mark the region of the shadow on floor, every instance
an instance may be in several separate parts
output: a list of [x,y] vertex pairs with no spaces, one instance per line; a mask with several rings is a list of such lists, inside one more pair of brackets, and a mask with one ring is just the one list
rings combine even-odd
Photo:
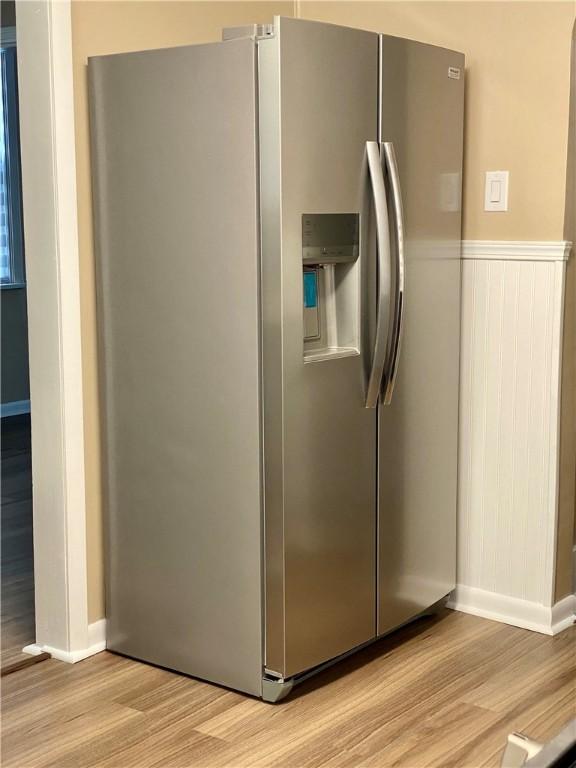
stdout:
[[424,639],[426,635],[431,633],[438,624],[444,620],[452,612],[445,608],[441,608],[434,614],[424,616],[394,631],[360,650],[354,652],[349,656],[326,668],[294,687],[289,697],[292,700],[304,695],[317,688],[322,687],[336,680],[341,679],[381,657],[392,655],[410,639],[417,637]]

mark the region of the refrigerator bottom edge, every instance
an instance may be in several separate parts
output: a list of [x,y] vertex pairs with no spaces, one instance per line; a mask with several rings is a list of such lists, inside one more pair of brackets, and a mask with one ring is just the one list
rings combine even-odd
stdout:
[[258,682],[254,679],[254,684],[241,686],[227,683],[221,675],[203,676],[194,672],[193,664],[184,663],[172,664],[164,662],[147,654],[136,653],[128,648],[122,643],[116,643],[112,640],[108,640],[106,650],[116,654],[160,668],[175,672],[205,682],[260,698],[269,703],[276,703],[287,697],[294,687],[362,650],[372,645],[376,642],[419,619],[436,613],[445,606],[451,592],[448,592],[439,600],[409,617],[399,623],[389,627],[375,636],[343,653],[311,668],[302,671],[285,678],[277,676],[274,672],[263,668],[261,678]]
[[445,606],[451,594],[451,589],[439,599],[425,608],[420,610],[397,624],[391,626],[365,642],[352,648],[345,652],[318,665],[285,678],[277,677],[275,672],[265,674],[263,680],[263,699],[271,703],[275,703],[287,697],[293,688],[325,670],[348,658],[419,619],[436,614]]

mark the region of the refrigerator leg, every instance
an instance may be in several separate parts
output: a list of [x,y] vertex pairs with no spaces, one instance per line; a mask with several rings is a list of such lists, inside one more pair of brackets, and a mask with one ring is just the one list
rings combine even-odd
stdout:
[[278,702],[287,697],[293,687],[294,683],[294,679],[282,680],[274,680],[266,678],[262,678],[262,698],[265,702],[272,703]]

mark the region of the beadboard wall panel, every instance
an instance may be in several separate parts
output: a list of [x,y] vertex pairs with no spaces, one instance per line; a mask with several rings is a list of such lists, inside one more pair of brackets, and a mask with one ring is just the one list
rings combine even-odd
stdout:
[[458,596],[488,593],[543,606],[552,606],[554,594],[554,564],[556,540],[562,319],[565,265],[569,249],[565,243],[491,243],[464,243],[463,256],[458,555],[458,585],[454,605],[458,608]]

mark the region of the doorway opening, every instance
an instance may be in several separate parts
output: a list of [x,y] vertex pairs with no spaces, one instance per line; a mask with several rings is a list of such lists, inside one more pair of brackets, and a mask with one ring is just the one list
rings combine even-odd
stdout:
[[1,545],[1,668],[2,676],[38,659],[22,653],[22,648],[35,642],[35,620],[32,495],[31,439],[26,291],[24,260],[18,107],[17,62],[14,4],[2,3],[2,22],[0,46],[1,97],[0,129],[0,293],[1,315],[1,513],[0,541]]

